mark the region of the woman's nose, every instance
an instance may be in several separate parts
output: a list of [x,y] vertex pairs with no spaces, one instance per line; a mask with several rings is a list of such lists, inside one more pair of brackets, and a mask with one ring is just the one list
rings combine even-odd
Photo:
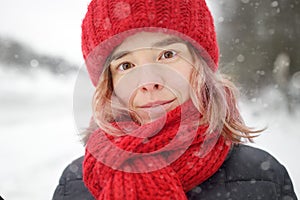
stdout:
[[146,84],[140,87],[140,90],[143,92],[149,92],[158,91],[162,89],[163,89],[163,85],[156,83],[148,83],[150,84]]

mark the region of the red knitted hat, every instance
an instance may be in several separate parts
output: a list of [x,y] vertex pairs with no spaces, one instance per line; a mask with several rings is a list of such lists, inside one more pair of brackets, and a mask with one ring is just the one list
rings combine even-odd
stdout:
[[205,0],[92,0],[88,7],[88,10],[82,24],[82,48],[83,54],[92,83],[96,86],[104,65],[106,59],[113,49],[123,41],[127,37],[141,30],[161,32],[178,36],[190,42],[199,50],[200,54],[205,60],[210,68],[215,72],[218,67],[218,62],[219,54],[214,25],[212,16],[206,4]]

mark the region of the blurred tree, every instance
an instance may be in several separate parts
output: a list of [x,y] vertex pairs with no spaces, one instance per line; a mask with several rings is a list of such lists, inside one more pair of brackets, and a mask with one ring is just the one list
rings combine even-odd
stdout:
[[38,53],[26,45],[20,42],[10,38],[6,38],[0,37],[0,63],[2,63],[4,67],[10,68],[14,68],[19,70],[23,70],[27,71],[33,68],[45,68],[56,74],[62,74],[70,72],[75,71],[79,68],[77,65],[72,64],[61,57],[55,56],[46,55]]
[[229,73],[237,81],[239,82],[244,89],[248,89],[248,95],[251,96],[256,94],[261,86],[274,83],[273,74],[274,63],[279,54],[283,53],[289,56],[290,62],[290,74],[300,70],[300,38],[300,0],[279,0],[275,1],[271,0],[221,0],[216,4],[220,13],[215,18],[218,34],[218,39],[220,46],[221,59],[220,60],[220,67],[224,73]]

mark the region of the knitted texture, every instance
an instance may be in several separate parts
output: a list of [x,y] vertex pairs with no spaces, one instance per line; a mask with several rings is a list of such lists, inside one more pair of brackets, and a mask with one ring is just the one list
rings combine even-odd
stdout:
[[[82,51],[92,83],[96,86],[100,75],[103,69],[103,65],[107,57],[115,47],[121,43],[123,39],[130,35],[142,30],[155,31],[161,31],[169,34],[176,35],[190,42],[199,50],[201,55],[205,60],[213,71],[217,71],[219,55],[214,24],[211,14],[206,4],[205,0],[92,0],[88,7],[88,10],[82,24]],[[119,34],[127,33],[123,35]]]
[[190,100],[167,113],[164,119],[160,119],[142,126],[138,126],[131,122],[122,122],[112,124],[116,127],[125,127],[127,131],[133,128],[133,131],[123,136],[115,137],[105,133],[100,128],[91,134],[87,143],[85,158],[83,164],[83,179],[85,184],[96,199],[117,199],[136,200],[141,199],[146,200],[150,199],[165,200],[173,199],[180,200],[186,199],[185,193],[204,181],[214,174],[223,163],[230,149],[231,143],[222,136],[217,133],[206,133],[207,125],[199,125],[200,114]]

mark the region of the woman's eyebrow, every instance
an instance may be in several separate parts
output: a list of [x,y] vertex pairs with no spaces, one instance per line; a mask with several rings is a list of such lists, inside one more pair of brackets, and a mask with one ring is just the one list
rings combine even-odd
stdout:
[[[181,43],[186,44],[186,42],[179,38],[175,37],[170,37],[172,38],[167,38],[161,41],[159,41],[151,45],[151,47],[161,47],[170,45],[176,43]],[[112,61],[120,59],[125,56],[129,54],[134,51],[120,51],[122,52],[118,52],[111,56],[110,61]],[[147,48],[149,48],[148,46]]]
[[130,53],[132,52],[130,51],[122,51],[120,52],[119,52],[111,56],[110,61],[112,61],[120,59]]
[[186,44],[186,42],[179,38],[175,37],[169,37],[171,38],[167,38],[161,41],[159,41],[153,44],[152,47],[161,47],[170,45],[176,43],[181,43]]

